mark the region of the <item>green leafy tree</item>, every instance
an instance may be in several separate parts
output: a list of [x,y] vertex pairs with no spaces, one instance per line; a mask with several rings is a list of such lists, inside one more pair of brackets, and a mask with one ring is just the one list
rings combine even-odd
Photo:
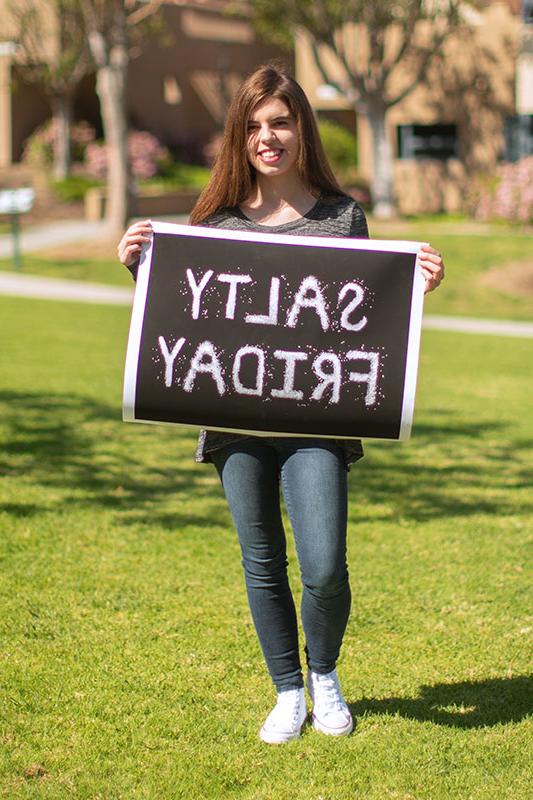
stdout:
[[22,49],[24,79],[42,87],[50,102],[54,123],[54,176],[58,181],[66,178],[69,172],[71,160],[70,132],[74,93],[81,80],[92,67],[88,46],[83,28],[83,21],[77,0],[42,0],[38,5],[32,0],[9,0],[6,9],[8,20],[13,29],[15,39]]
[[300,29],[308,36],[314,61],[324,82],[333,87],[346,98],[355,111],[367,117],[372,133],[374,170],[371,188],[375,215],[383,217],[391,216],[395,210],[393,178],[393,157],[386,126],[387,111],[411,94],[415,88],[427,80],[431,66],[441,57],[449,35],[466,26],[461,14],[464,7],[480,5],[475,1],[459,0],[346,0],[251,0],[250,11],[258,32],[277,44],[291,46],[294,34]]

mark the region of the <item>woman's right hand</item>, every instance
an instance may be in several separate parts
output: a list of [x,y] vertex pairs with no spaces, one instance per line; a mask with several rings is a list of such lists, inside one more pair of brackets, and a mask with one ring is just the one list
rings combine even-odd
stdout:
[[124,266],[130,267],[136,264],[139,260],[143,243],[150,243],[153,230],[150,219],[139,222],[135,223],[129,227],[120,241],[117,248],[119,259]]

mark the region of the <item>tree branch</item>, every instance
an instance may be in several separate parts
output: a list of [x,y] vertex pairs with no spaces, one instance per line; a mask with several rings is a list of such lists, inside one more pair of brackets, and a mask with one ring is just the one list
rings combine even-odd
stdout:
[[390,60],[384,59],[383,67],[385,75],[385,80],[392,71],[403,59],[409,47],[412,43],[413,36],[417,23],[420,21],[422,9],[422,0],[416,0],[410,7],[410,12],[407,18],[403,32],[403,40],[395,56]]
[[432,40],[431,47],[419,50],[418,56],[420,61],[412,81],[400,92],[393,98],[388,99],[387,104],[390,108],[400,102],[413,92],[416,87],[422,82],[432,60],[436,58],[441,52],[442,47],[449,34],[449,29],[447,28]]
[[[133,26],[143,21],[151,16],[159,10],[163,3],[163,0],[152,0],[152,1],[144,4],[142,8],[138,8],[129,13],[127,17],[128,26]],[[131,6],[136,5],[136,1],[132,2],[131,1],[126,3],[126,8],[131,2]],[[184,4],[183,2],[178,5]]]
[[318,44],[315,39],[311,39],[310,45],[314,62],[325,84],[329,85],[336,89],[342,96],[345,92],[338,82],[337,82],[329,75],[324,66],[318,50]]

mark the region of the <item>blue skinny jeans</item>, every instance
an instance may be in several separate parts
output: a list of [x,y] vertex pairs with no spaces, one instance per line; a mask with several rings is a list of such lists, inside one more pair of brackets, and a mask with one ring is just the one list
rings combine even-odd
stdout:
[[269,672],[278,691],[303,686],[302,669],[299,655],[296,610],[287,575],[286,539],[280,509],[280,483],[294,536],[303,586],[301,617],[306,643],[305,649],[308,668],[318,673],[327,673],[335,668],[350,611],[351,597],[346,559],[347,499],[347,471],[342,450],[335,442],[322,439],[254,437],[232,444],[210,454],[220,477],[239,537],[250,610]]

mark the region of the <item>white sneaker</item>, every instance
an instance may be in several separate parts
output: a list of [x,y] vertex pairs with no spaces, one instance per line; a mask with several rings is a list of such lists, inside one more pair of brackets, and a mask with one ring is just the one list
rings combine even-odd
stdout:
[[269,714],[260,732],[260,738],[265,742],[273,744],[288,742],[299,737],[304,723],[307,717],[307,710],[304,691],[303,687],[278,692],[276,707]]
[[336,669],[326,674],[318,674],[309,670],[307,677],[307,686],[313,705],[312,713],[313,727],[317,730],[329,735],[340,736],[349,734],[353,728],[353,720],[349,709],[343,697],[339,684]]

